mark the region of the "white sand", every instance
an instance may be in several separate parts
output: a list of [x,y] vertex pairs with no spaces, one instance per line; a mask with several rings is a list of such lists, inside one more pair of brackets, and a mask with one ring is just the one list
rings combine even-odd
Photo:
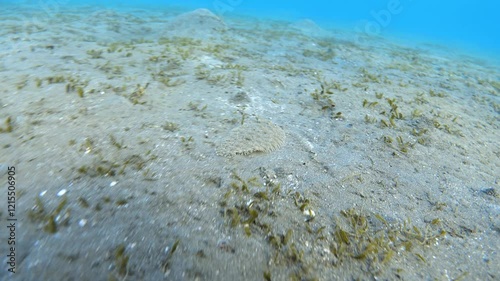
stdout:
[[[3,122],[10,116],[12,131],[0,133],[2,186],[7,185],[6,166],[17,167],[17,271],[12,280],[255,280],[300,278],[304,280],[390,279],[417,280],[491,280],[500,278],[500,194],[499,66],[437,46],[403,47],[381,38],[368,38],[340,30],[319,30],[312,22],[291,23],[239,18],[207,19],[202,35],[189,32],[198,27],[177,10],[121,11],[81,8],[51,15],[37,9],[9,8],[0,13],[0,119],[4,132],[8,126]],[[267,119],[286,131],[286,143],[276,151],[229,158],[217,156],[216,147],[243,120]],[[367,218],[371,236],[399,233],[395,242],[382,241],[386,249],[365,259],[359,257],[366,249],[368,241],[353,251],[355,237],[340,212],[352,208]],[[349,233],[350,244],[343,256],[333,253],[339,245],[338,227]],[[0,214],[4,225],[7,218],[6,188],[2,188]],[[57,193],[66,188],[67,203],[57,214],[52,212],[62,200]],[[53,213],[58,232],[48,234],[46,225]],[[3,259],[9,247],[4,237],[0,244]],[[8,276],[6,263],[2,260],[0,280]],[[256,210],[259,217],[249,222],[249,210]],[[124,255],[116,257],[116,248],[125,245]],[[412,250],[401,246],[405,240],[412,241]],[[174,253],[169,254],[176,240],[180,244]],[[268,200],[260,198],[268,185]],[[270,190],[281,184],[279,195]],[[39,194],[45,210],[35,201]],[[181,29],[172,31],[172,21]],[[387,228],[377,217],[387,220]],[[235,208],[240,218],[234,220]],[[400,229],[406,220],[408,228]]]

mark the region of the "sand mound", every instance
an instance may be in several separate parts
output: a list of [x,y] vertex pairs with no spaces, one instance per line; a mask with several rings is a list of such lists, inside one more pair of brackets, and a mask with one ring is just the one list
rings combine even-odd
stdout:
[[227,137],[217,146],[217,154],[223,156],[230,157],[236,155],[246,155],[258,152],[270,152],[280,148],[285,143],[285,132],[278,126],[268,121],[249,121],[231,131]]
[[198,38],[204,38],[216,36],[227,30],[226,24],[218,17],[210,11],[206,9],[197,9],[197,10],[179,15],[170,21],[167,25],[167,31],[169,36],[191,37]]
[[309,19],[303,19],[289,25],[291,26],[288,26],[299,31],[303,34],[305,35],[312,36],[324,36],[328,35],[328,32],[319,26],[313,21]]

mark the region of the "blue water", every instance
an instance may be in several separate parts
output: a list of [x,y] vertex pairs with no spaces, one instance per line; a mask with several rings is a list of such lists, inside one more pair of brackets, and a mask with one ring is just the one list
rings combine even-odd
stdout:
[[[500,10],[500,1],[488,0],[477,1],[455,0],[361,0],[339,1],[304,1],[222,0],[173,1],[147,0],[139,3],[135,1],[124,2],[120,1],[90,1],[104,5],[114,5],[118,3],[122,5],[163,5],[180,4],[192,8],[205,7],[220,15],[245,14],[291,20],[309,18],[320,24],[345,26],[371,34],[386,36],[394,36],[425,41],[431,41],[449,46],[462,48],[491,55],[500,54],[500,22],[498,14]],[[78,1],[61,0],[70,3],[77,3]]]
[[117,6],[121,7],[125,6],[144,7],[175,5],[193,9],[202,7],[209,9],[220,16],[227,16],[245,14],[262,17],[290,20],[309,18],[322,25],[348,27],[372,35],[380,35],[443,44],[449,47],[456,47],[488,56],[498,56],[500,52],[500,21],[498,15],[500,8],[500,1],[488,0],[476,1],[456,0],[445,0],[441,1],[429,0],[361,0],[339,1],[304,1],[222,0],[172,1],[173,0],[119,1],[44,0],[26,1],[4,1],[0,3],[29,3],[41,6],[55,7],[85,4],[100,5],[108,8]]

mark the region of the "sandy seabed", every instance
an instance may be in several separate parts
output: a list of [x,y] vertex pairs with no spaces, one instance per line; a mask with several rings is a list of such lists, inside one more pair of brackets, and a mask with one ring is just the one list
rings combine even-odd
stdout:
[[[410,47],[382,38],[353,34],[343,29],[323,29],[308,20],[293,23],[232,16],[220,18],[207,10],[185,11],[176,9],[120,10],[81,7],[49,14],[35,7],[10,6],[0,12],[0,141],[2,242],[0,280],[484,280],[500,279],[500,129],[500,74],[498,65],[439,46],[421,44]],[[15,274],[9,273],[7,219],[12,217],[7,206],[8,167],[15,167]]]

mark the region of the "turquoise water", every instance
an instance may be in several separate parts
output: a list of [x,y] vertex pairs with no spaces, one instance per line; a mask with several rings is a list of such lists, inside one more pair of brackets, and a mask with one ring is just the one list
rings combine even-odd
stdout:
[[[488,0],[475,2],[462,0],[457,1],[409,0],[364,0],[342,1],[283,1],[216,0],[194,1],[142,1],[138,3],[134,1],[125,2],[121,1],[77,1],[65,0],[55,1],[43,0],[41,1],[22,1],[42,6],[53,7],[83,4],[98,4],[106,7],[121,6],[127,6],[144,7],[170,5],[181,5],[187,8],[206,8],[221,16],[229,16],[233,14],[244,14],[290,20],[309,18],[322,25],[332,25],[348,27],[372,35],[392,36],[399,38],[444,44],[450,47],[456,47],[479,53],[486,56],[497,56],[500,50],[500,22],[497,15],[500,10],[500,1]],[[16,1],[1,1],[0,3],[14,2]]]
[[174,5],[189,8],[206,8],[221,16],[226,16],[232,14],[250,14],[254,16],[290,20],[309,18],[320,24],[328,26],[342,26],[372,35],[393,36],[406,39],[443,44],[449,47],[456,47],[479,53],[484,56],[497,56],[500,51],[500,21],[497,16],[500,9],[500,2],[492,0],[476,1],[472,5],[471,1],[461,0],[457,1],[407,0],[364,0],[342,1],[283,1],[216,0],[190,1],[160,1],[156,0],[140,1],[103,1],[42,0],[38,1],[0,1],[1,4],[10,3],[29,3],[52,9],[60,9],[66,6],[86,4],[108,7],[124,6],[143,7]]

